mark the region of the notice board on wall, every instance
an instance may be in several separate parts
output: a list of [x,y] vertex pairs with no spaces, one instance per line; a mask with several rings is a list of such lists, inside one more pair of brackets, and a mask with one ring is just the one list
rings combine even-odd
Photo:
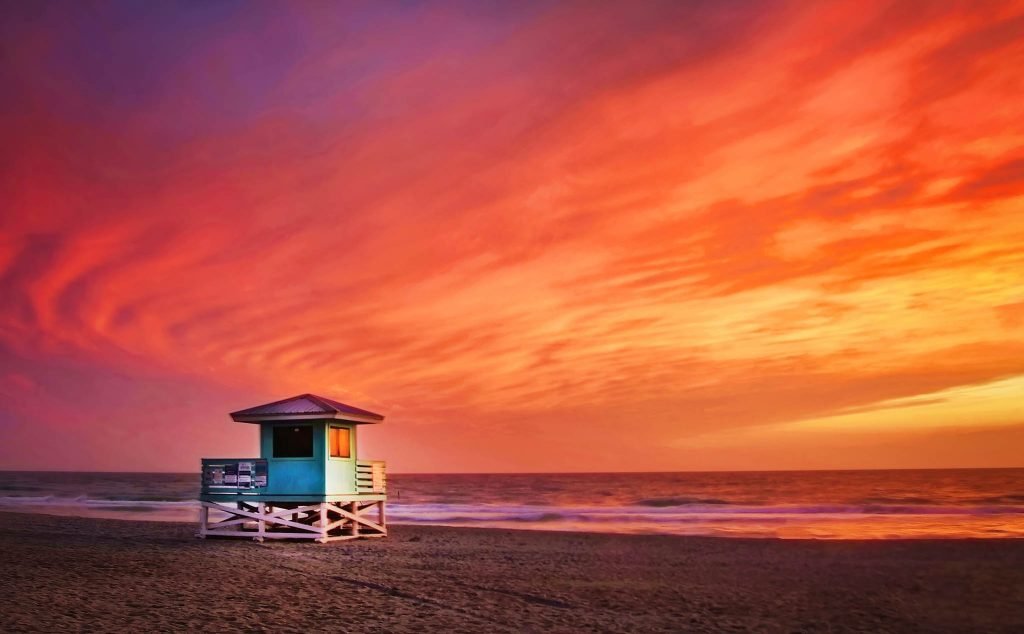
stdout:
[[202,481],[205,488],[228,489],[243,489],[265,488],[268,483],[268,474],[267,461],[263,459],[246,459],[242,460],[204,460],[203,465]]

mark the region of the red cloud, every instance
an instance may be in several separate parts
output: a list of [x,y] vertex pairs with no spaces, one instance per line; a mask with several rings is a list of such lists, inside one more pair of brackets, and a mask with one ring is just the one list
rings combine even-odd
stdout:
[[[658,447],[656,468],[682,468],[695,457],[664,449],[686,434],[792,420],[1024,372],[1018,305],[1024,225],[1020,219],[1024,39],[1020,6],[927,7],[839,2],[809,12],[803,5],[757,7],[738,12],[670,3],[657,10],[560,8],[512,16],[458,15],[444,11],[380,17],[380,39],[337,33],[350,16],[288,8],[279,27],[259,16],[242,18],[222,40],[193,34],[197,48],[169,61],[140,39],[108,39],[106,45],[143,50],[160,69],[133,93],[102,96],[71,59],[74,24],[13,23],[6,31],[24,55],[5,57],[2,69],[18,93],[5,107],[0,255],[0,347],[41,374],[73,362],[103,373],[137,374],[141,383],[172,375],[205,385],[201,402],[215,413],[243,406],[212,396],[222,386],[266,399],[304,390],[330,394],[394,412],[399,464],[419,471],[445,467],[417,454],[427,437],[452,443],[454,459],[484,456],[496,466],[526,468],[527,459],[510,457],[493,437],[528,421],[549,443],[527,466],[537,469],[599,426],[605,435],[556,468],[601,468],[603,456],[623,447],[622,468],[654,468],[641,447]],[[281,58],[271,67],[249,59],[263,36],[280,38]],[[422,20],[445,38],[422,39]],[[119,430],[135,423],[125,415],[109,423]],[[185,434],[201,423],[179,421]]]

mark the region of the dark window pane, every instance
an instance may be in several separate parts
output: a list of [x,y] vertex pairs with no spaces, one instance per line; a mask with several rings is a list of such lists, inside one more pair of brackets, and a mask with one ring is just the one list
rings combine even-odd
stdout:
[[273,457],[313,457],[313,431],[311,425],[293,426],[280,426],[273,427]]

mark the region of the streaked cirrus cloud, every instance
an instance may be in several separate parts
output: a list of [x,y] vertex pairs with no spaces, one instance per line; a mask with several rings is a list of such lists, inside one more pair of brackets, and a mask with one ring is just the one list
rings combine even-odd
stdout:
[[[0,349],[9,371],[0,374],[0,421],[9,437],[0,459],[13,467],[149,468],[148,449],[160,442],[168,469],[191,469],[200,454],[235,453],[256,443],[226,422],[225,411],[300,392],[319,392],[383,412],[389,421],[363,440],[400,470],[555,470],[1003,465],[1015,462],[1024,424],[1019,384],[1024,371],[1024,180],[1024,7],[1020,3],[832,2],[811,8],[802,3],[663,3],[336,5],[294,3],[7,6],[1,25],[3,210],[0,214]],[[72,441],[55,455],[39,449],[55,433]]]

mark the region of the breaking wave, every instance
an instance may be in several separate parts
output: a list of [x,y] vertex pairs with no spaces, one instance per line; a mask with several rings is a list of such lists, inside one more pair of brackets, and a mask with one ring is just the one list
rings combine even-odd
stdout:
[[721,505],[732,504],[730,501],[714,498],[666,497],[668,498],[654,498],[637,500],[635,504],[639,506],[656,507],[688,506],[689,505]]
[[[1024,537],[1024,496],[1018,486],[1024,470],[914,473],[640,474],[396,475],[389,483],[388,517],[392,523],[616,533],[816,538],[1000,537]],[[76,516],[187,522],[196,522],[198,510],[196,476],[192,474],[63,474],[0,472],[0,510]]]
[[66,497],[49,495],[51,496],[10,496],[0,497],[0,510],[31,512],[74,516],[141,519],[161,521],[191,521],[195,519],[199,506],[198,500],[169,500],[147,499],[139,500],[117,499],[95,499],[84,496]]
[[0,497],[0,506],[4,507],[11,506],[82,506],[102,508],[117,508],[127,506],[144,507],[149,508],[198,507],[198,502],[190,500],[171,500],[151,499],[131,500],[107,498],[97,499],[81,496],[73,498],[54,496],[13,496],[9,497]]
[[796,516],[922,515],[989,515],[1024,514],[1024,506],[1000,506],[978,507],[947,506],[869,505],[818,505],[736,506],[714,502],[673,506],[611,506],[559,507],[556,513],[550,506],[519,506],[456,504],[390,504],[390,517],[394,520],[429,523],[474,521],[537,522],[568,520],[592,522],[653,521],[663,522],[697,520],[713,516],[740,519],[744,517],[785,519]]

